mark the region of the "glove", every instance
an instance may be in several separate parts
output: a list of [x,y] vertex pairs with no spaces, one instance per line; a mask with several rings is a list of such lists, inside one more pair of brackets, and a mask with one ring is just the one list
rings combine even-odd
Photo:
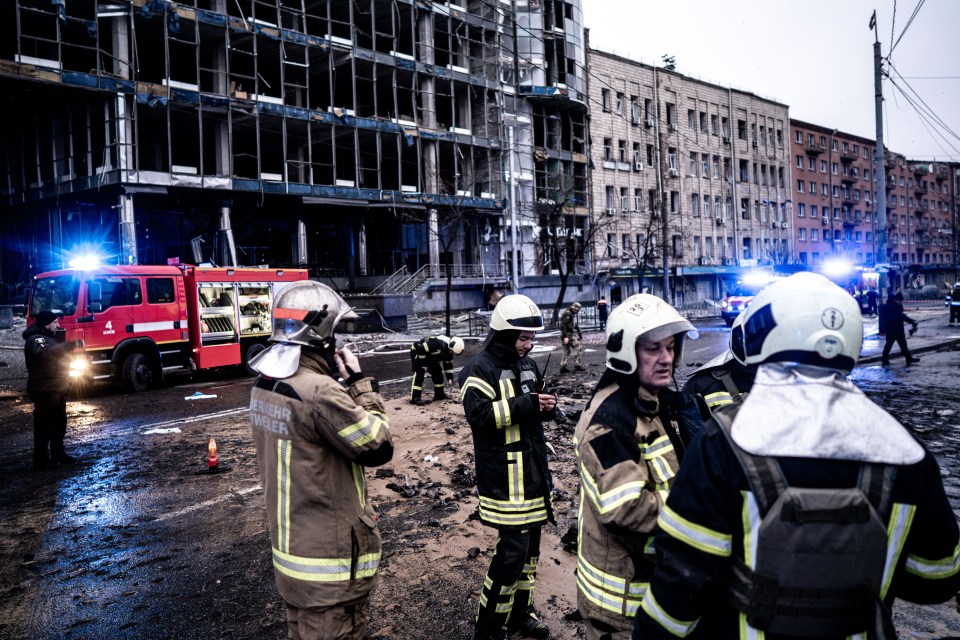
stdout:
[[582,340],[582,333],[579,329],[578,332],[578,339]]
[[914,323],[909,331],[909,335],[913,336],[917,331],[918,327],[917,323]]

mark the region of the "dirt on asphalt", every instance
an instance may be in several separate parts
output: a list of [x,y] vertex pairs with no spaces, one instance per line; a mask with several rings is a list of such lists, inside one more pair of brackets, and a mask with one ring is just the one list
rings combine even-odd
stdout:
[[[23,464],[30,446],[30,404],[11,382],[13,372],[0,367],[0,416],[4,421],[0,467],[0,638],[285,638],[284,606],[275,588],[254,449],[245,412],[229,413],[214,421],[217,438],[233,470],[216,478],[197,477],[188,461],[198,459],[196,442],[205,442],[211,421],[184,422],[178,435],[158,439],[102,440],[95,436],[101,416],[94,403],[78,399],[69,403],[70,438],[84,447],[84,465],[96,465],[98,486],[83,485],[67,468],[32,475]],[[367,473],[384,543],[380,583],[372,595],[367,638],[389,640],[470,640],[480,586],[496,543],[496,533],[470,517],[476,509],[471,433],[458,401],[451,399],[418,407],[405,402],[406,386],[397,384],[384,392],[396,449],[393,461]],[[556,488],[557,525],[544,526],[535,602],[556,639],[584,638],[576,607],[575,554],[569,533],[576,522],[579,486],[572,446],[573,428],[601,372],[601,364],[591,362],[586,371],[557,378],[555,361],[547,385],[556,389],[569,422],[544,424],[546,434],[557,453],[550,461]],[[865,372],[857,383],[910,426],[926,445],[947,458],[945,478],[954,508],[960,513],[956,440],[960,407],[955,399],[957,351],[923,357],[931,377],[905,377],[898,368]],[[897,603],[896,618],[901,638],[960,638],[960,618],[953,603],[924,608]],[[245,385],[213,379],[198,388],[220,394],[226,406],[244,406]],[[122,412],[133,417],[147,412],[162,396],[150,392],[122,398]],[[588,348],[602,349],[600,333],[585,335]],[[166,389],[177,400],[195,390]],[[0,360],[16,366],[10,351],[0,351]],[[210,502],[197,503],[198,486]],[[696,366],[688,362],[679,380]]]

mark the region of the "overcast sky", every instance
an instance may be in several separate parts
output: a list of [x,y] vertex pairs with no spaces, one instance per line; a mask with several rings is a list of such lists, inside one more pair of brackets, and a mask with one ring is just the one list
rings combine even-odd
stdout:
[[[874,32],[868,28],[872,11],[876,8],[882,57],[889,54],[892,43],[901,38],[892,53],[893,79],[922,110],[921,99],[931,113],[926,120],[941,119],[947,126],[926,124],[903,94],[886,79],[883,84],[886,147],[912,158],[960,161],[960,36],[960,0],[582,0],[585,24],[590,30],[590,47],[659,66],[663,53],[675,56],[677,72],[710,82],[742,89],[789,105],[791,117],[875,140],[873,57]],[[909,27],[907,22],[919,5],[919,10]]]

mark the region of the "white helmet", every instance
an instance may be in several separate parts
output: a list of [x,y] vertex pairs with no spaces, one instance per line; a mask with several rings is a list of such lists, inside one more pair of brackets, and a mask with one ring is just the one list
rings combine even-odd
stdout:
[[699,338],[699,333],[692,324],[677,312],[670,304],[658,297],[650,294],[636,294],[629,297],[613,310],[607,324],[606,362],[609,369],[622,373],[632,374],[637,370],[636,343],[642,336],[651,341],[658,341],[670,336],[676,336],[673,367],[677,366],[681,363],[684,337]]
[[273,314],[273,330],[270,341],[322,348],[328,340],[333,338],[334,330],[341,319],[354,319],[359,317],[335,291],[328,286],[314,281],[299,281],[284,286],[274,299]]
[[777,361],[793,362],[827,367],[847,372],[854,368],[862,346],[863,326],[858,303],[851,295],[820,274],[802,272],[772,283],[758,293],[741,315],[742,321],[731,334],[731,349],[738,360],[746,365]]
[[494,309],[489,327],[495,331],[508,330],[515,330],[540,331],[544,329],[543,316],[536,304],[526,296],[518,294],[513,294],[502,297]]
[[464,342],[462,338],[457,337],[437,336],[440,340],[446,343],[454,355],[460,355],[464,349]]

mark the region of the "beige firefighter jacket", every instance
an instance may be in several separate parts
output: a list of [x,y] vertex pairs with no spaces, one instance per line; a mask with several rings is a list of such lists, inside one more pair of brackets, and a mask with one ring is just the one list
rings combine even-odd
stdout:
[[[671,435],[678,435],[676,416],[666,409],[669,404],[639,387],[628,388],[615,381],[599,388],[579,420],[574,441],[581,482],[578,542],[578,607],[584,617],[600,620],[619,629],[630,629],[653,570],[652,535],[661,509],[679,466]],[[665,389],[659,395],[674,393]],[[616,376],[621,382],[628,376]]]
[[322,607],[363,600],[374,586],[382,550],[375,514],[367,493],[363,467],[383,465],[393,457],[393,446],[383,402],[374,379],[357,374],[347,381],[346,388],[333,378],[324,359],[303,349],[297,372],[285,379],[258,378],[251,393],[250,412],[260,474],[264,490],[276,580],[279,592],[287,602],[299,608]]

